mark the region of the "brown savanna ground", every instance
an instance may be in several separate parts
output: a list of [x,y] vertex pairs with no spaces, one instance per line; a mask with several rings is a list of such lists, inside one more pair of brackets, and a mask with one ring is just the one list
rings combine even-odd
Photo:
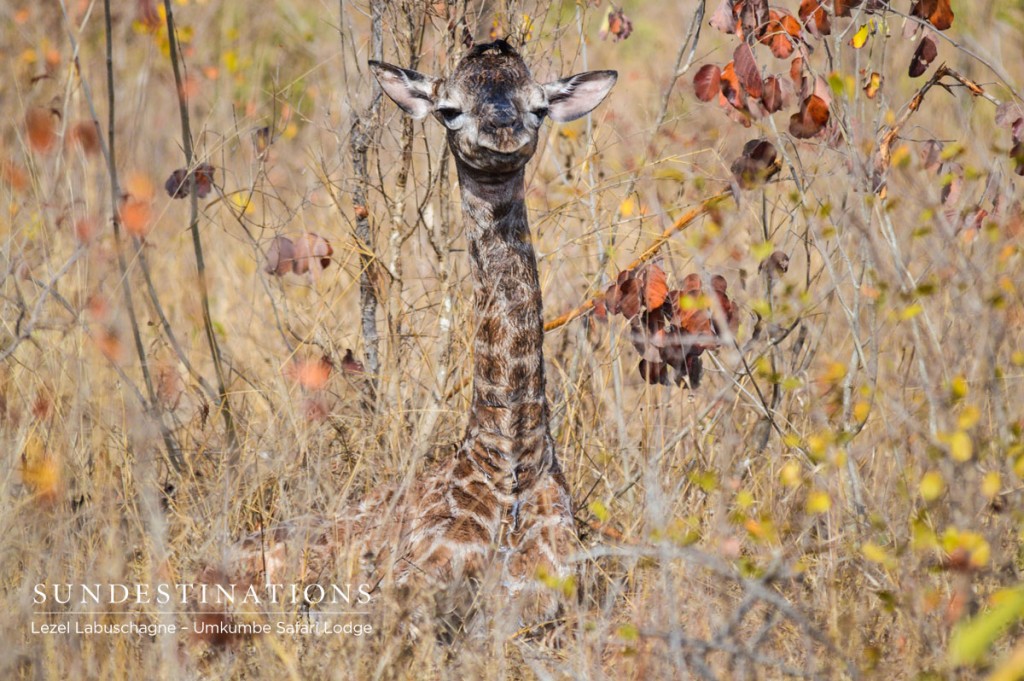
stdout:
[[[698,2],[625,2],[634,33],[618,43],[598,36],[609,7],[582,3],[496,2],[498,31],[527,37],[523,52],[540,78],[614,67],[621,79],[591,119],[546,128],[528,175],[528,196],[549,319],[598,293],[673,220],[731,183],[730,166],[746,141],[764,135],[783,154],[782,170],[767,187],[744,190],[670,240],[659,261],[676,287],[689,272],[724,275],[741,314],[736,346],[706,352],[700,389],[646,385],[621,318],[577,320],[547,334],[548,386],[560,455],[580,509],[581,569],[572,608],[558,648],[530,638],[467,638],[451,646],[397,632],[401,603],[376,602],[371,637],[269,634],[219,650],[191,637],[32,635],[32,623],[67,619],[36,615],[32,589],[37,583],[186,582],[229,541],[264,524],[310,511],[327,512],[448,452],[460,438],[468,405],[472,311],[457,188],[437,123],[409,124],[384,100],[370,149],[366,205],[373,243],[357,241],[351,122],[371,104],[369,2],[174,0],[196,158],[214,167],[214,189],[197,203],[211,315],[238,445],[229,437],[206,333],[187,200],[172,200],[161,185],[186,159],[162,3],[115,1],[112,20],[116,163],[124,221],[119,241],[113,233],[110,177],[91,126],[92,106],[106,135],[108,110],[102,2],[43,3],[12,1],[0,8],[0,396],[0,677],[5,678],[747,678],[973,678],[1023,655],[1015,627],[973,666],[961,666],[949,649],[955,628],[995,606],[1024,571],[1024,332],[1023,179],[1013,172],[1011,132],[995,123],[996,104],[960,88],[933,88],[894,142],[885,200],[869,191],[878,138],[941,61],[981,85],[995,101],[1011,100],[1024,82],[1024,3],[953,3],[956,19],[924,79],[906,75],[914,47],[894,13],[855,51],[849,41],[867,18],[839,19],[808,60],[832,85],[832,114],[844,124],[833,144],[791,138],[787,110],[745,129],[693,95],[692,76],[703,63],[727,63],[737,42],[704,24],[695,52],[681,52]],[[480,3],[385,3],[383,57],[416,68],[442,74],[453,64],[462,27],[446,28],[468,8],[472,31]],[[273,236],[318,233],[334,247],[331,266],[275,278],[263,266]],[[380,366],[375,375],[344,370],[346,350],[370,367],[360,314],[360,277],[368,247],[376,257],[367,271],[379,299]],[[790,255],[789,269],[770,288],[758,264],[774,249]],[[860,85],[873,70],[885,77],[879,95],[869,99]],[[190,620],[140,605],[138,621]],[[788,77],[789,65],[758,48],[759,63]],[[930,139],[944,143],[937,170],[924,159]]]

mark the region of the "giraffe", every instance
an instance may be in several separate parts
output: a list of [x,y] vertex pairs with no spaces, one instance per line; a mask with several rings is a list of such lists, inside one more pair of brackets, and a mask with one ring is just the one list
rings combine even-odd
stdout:
[[[464,598],[488,583],[518,605],[520,623],[541,621],[557,612],[560,600],[552,584],[565,584],[574,572],[568,559],[576,543],[572,501],[550,432],[544,373],[542,297],[525,204],[525,167],[534,154],[544,117],[563,123],[586,115],[608,95],[618,76],[614,71],[591,71],[542,84],[535,81],[521,56],[502,39],[470,49],[447,80],[380,62],[368,62],[383,91],[405,112],[418,120],[431,115],[445,127],[461,190],[473,284],[476,331],[473,348],[472,400],[464,438],[454,454],[405,489],[385,488],[342,513],[341,518],[297,521],[246,538],[229,562],[231,575],[260,576],[270,583],[284,570],[300,563],[306,576],[336,567],[340,554],[360,556],[360,569],[401,584],[421,582]],[[443,607],[460,611],[466,603],[454,603]]]

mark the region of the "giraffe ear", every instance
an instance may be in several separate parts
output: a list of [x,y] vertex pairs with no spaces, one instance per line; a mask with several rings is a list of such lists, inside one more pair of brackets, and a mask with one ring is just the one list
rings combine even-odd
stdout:
[[433,109],[435,88],[439,79],[411,70],[398,67],[388,64],[372,60],[368,62],[371,70],[386,94],[404,111],[416,119],[421,119],[428,115]]
[[542,86],[548,98],[549,115],[552,120],[560,122],[572,121],[587,114],[603,101],[617,80],[617,71],[604,70],[581,73],[546,84]]

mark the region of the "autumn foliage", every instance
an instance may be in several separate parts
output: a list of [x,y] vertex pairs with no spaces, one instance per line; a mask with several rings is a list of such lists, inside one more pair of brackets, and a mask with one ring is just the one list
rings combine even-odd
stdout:
[[732,339],[739,326],[738,310],[727,292],[728,285],[724,277],[715,274],[710,281],[711,295],[706,295],[704,285],[699,274],[691,273],[684,278],[680,289],[669,289],[666,274],[657,263],[651,263],[632,270],[621,271],[615,283],[606,290],[603,303],[595,310],[598,316],[621,315],[627,319],[630,341],[640,357],[638,368],[640,375],[651,384],[680,385],[685,382],[691,388],[699,387],[703,371],[701,353],[719,347],[724,340]]

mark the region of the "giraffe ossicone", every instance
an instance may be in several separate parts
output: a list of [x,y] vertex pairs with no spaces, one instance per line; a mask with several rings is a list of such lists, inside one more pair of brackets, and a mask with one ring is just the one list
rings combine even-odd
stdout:
[[[326,574],[343,566],[345,553],[373,578],[399,585],[419,583],[456,596],[478,591],[465,586],[493,585],[514,599],[522,622],[549,618],[559,606],[559,585],[570,585],[574,570],[569,559],[577,543],[570,492],[558,460],[549,427],[549,409],[545,394],[542,303],[536,259],[530,235],[525,202],[525,166],[534,154],[544,117],[566,122],[588,114],[606,97],[617,79],[614,71],[591,71],[547,83],[536,83],[519,53],[502,40],[472,47],[446,80],[371,60],[370,66],[382,89],[404,111],[417,119],[432,115],[445,127],[459,178],[474,287],[475,328],[472,399],[465,435],[457,451],[405,489],[386,488],[344,511],[343,517],[296,522],[248,537],[229,560],[229,575],[269,582],[300,564],[304,575]],[[449,610],[462,610],[464,604],[447,604]]]

